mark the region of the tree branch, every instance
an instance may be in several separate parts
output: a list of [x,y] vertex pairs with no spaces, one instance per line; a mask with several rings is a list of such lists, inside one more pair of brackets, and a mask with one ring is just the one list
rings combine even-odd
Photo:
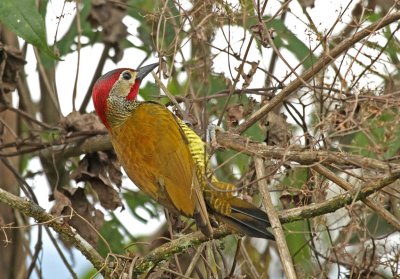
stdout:
[[[168,243],[162,245],[158,247],[152,251],[147,255],[141,259],[137,261],[134,271],[135,274],[142,274],[149,271],[153,268],[159,263],[170,258],[172,256],[178,253],[184,252],[186,250],[190,248],[195,247],[205,242],[209,241],[211,240],[199,231],[198,231],[181,237]],[[233,233],[233,232],[223,225],[218,228],[213,230],[213,239],[220,239],[224,237]]]
[[66,158],[78,156],[89,153],[100,151],[110,150],[113,148],[108,135],[99,135],[97,136],[92,136],[87,138],[83,140],[81,139],[68,143],[50,147],[41,151],[40,152],[42,156],[47,157],[51,155],[55,156],[55,158],[60,158],[58,157]]
[[278,248],[279,254],[283,268],[285,272],[286,278],[291,279],[296,279],[297,277],[292,258],[286,240],[283,228],[273,204],[270,194],[268,190],[268,184],[265,178],[267,177],[264,164],[264,160],[259,157],[254,157],[254,160],[257,177],[258,178],[259,190],[261,194],[264,207],[265,207],[267,214],[271,224],[272,231],[276,239],[276,243]]
[[[17,210],[30,217],[34,218],[38,222],[46,225],[54,229],[64,239],[68,241],[82,253],[93,265],[97,270],[101,270],[105,273],[109,271],[104,260],[92,246],[75,231],[75,229],[70,226],[60,218],[47,213],[45,210],[35,203],[26,199],[14,195],[0,188],[0,202],[8,205],[12,208]],[[7,229],[7,226],[2,228]]]
[[[363,203],[369,207],[373,210],[390,224],[400,232],[400,221],[389,211],[385,209],[383,205],[375,202],[369,198],[365,198],[367,199],[362,199]],[[342,188],[348,191],[354,191],[353,186],[348,182],[326,168],[320,165],[316,165],[311,167],[317,172],[324,176]]]
[[[94,266],[97,270],[101,270],[102,274],[110,274],[111,270],[107,266],[105,261],[91,245],[86,242],[74,229],[64,222],[60,222],[60,219],[45,212],[43,208],[32,202],[14,195],[4,190],[0,189],[0,202],[20,211],[26,215],[33,218],[37,221],[51,227],[65,239],[71,242]],[[368,183],[356,190],[347,192],[325,201],[317,204],[313,204],[297,208],[285,210],[278,212],[279,219],[282,223],[286,223],[322,215],[333,212],[358,200],[363,199],[397,180],[400,176],[400,169],[382,178]],[[199,232],[195,232],[181,237],[163,245],[155,249],[145,257],[136,262],[134,269],[134,274],[141,274],[148,271],[160,262],[166,260],[172,255],[182,252],[191,247],[193,247],[210,240]],[[222,226],[212,232],[215,239],[221,238],[233,232]]]
[[283,90],[266,104],[253,114],[245,121],[235,129],[235,133],[241,134],[256,122],[258,121],[290,95],[298,90],[303,84],[302,80],[308,81],[323,69],[325,68],[338,57],[352,46],[366,37],[380,29],[400,19],[400,11],[395,13],[391,14],[384,17],[380,20],[370,25],[356,33],[352,36],[344,40],[338,45],[331,50],[327,51],[325,55],[320,58],[312,67],[286,86]]
[[329,164],[334,163],[338,165],[348,165],[360,168],[370,168],[375,170],[388,171],[392,169],[400,169],[400,165],[398,164],[389,163],[374,159],[342,152],[335,152],[320,150],[305,150],[299,146],[290,146],[285,148],[274,146],[268,146],[263,143],[257,142],[236,134],[225,132],[218,132],[216,135],[217,143],[223,147],[244,153],[250,156],[258,155],[268,158],[289,161],[293,161],[303,165],[310,165],[318,163]]
[[[283,148],[274,146],[268,146],[264,144],[239,135],[227,132],[219,132],[216,134],[217,142],[220,146],[246,154],[250,156],[258,155],[266,158],[270,158],[279,160],[292,161],[304,165],[310,165],[318,163],[327,164],[335,163],[337,165],[371,169],[385,171],[400,169],[400,164],[384,162],[379,160],[352,154],[341,152],[335,152],[320,150],[305,150],[299,146],[291,146],[287,148]],[[65,158],[71,157],[93,152],[113,149],[108,135],[99,135],[94,137],[89,137],[83,140],[81,139],[64,144],[53,146],[40,151],[42,156],[48,156],[52,155],[56,157],[61,156]]]
[[359,200],[364,199],[370,195],[387,186],[394,182],[400,178],[400,169],[382,178],[381,179],[366,183],[359,188],[352,187],[355,189],[353,191],[349,191],[343,194],[338,195],[335,197],[320,203],[316,204],[311,204],[306,206],[285,210],[279,212],[279,218],[282,223],[287,223],[314,217],[333,212],[343,207]]

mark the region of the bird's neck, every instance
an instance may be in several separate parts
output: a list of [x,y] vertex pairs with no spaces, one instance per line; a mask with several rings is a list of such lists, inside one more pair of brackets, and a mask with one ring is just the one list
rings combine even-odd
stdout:
[[124,98],[118,97],[110,97],[107,101],[107,111],[106,116],[108,123],[111,127],[115,127],[120,125],[124,123],[127,118],[131,115],[132,111],[134,111],[137,106],[141,104],[141,102],[135,100],[131,101]]

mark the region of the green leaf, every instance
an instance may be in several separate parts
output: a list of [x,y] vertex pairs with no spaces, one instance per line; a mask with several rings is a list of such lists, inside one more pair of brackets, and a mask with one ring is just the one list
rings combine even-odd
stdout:
[[159,90],[157,86],[153,83],[149,82],[146,85],[146,86],[140,88],[139,95],[146,101],[153,100],[151,101],[156,101],[162,103],[162,102],[164,99],[157,98]]
[[170,93],[174,95],[179,95],[183,96],[184,90],[184,89],[180,84],[177,79],[176,75],[171,78],[169,83],[168,84],[167,88]]
[[[235,177],[236,173],[233,167],[237,167],[239,170],[239,174],[246,173],[249,165],[249,156],[244,154],[239,154],[235,151],[229,150],[225,150],[223,151],[217,152],[216,157],[218,166],[215,170],[218,178],[222,181],[233,183],[237,180]],[[229,164],[226,163],[229,162]]]
[[[155,8],[159,3],[159,1],[136,0],[129,0],[127,4],[129,8],[128,13],[129,15],[140,22],[138,29],[138,38],[143,42],[143,46],[139,47],[149,55],[155,48],[154,44],[156,39],[158,39],[159,47],[169,54],[172,50],[173,52],[174,41],[177,36],[181,37],[185,36],[185,32],[176,33],[174,26],[179,26],[183,23],[179,22],[180,14],[174,1],[167,1],[167,8],[170,14],[175,16],[169,16],[160,18]],[[160,22],[160,30],[156,30]],[[156,37],[158,33],[159,38]]]
[[[307,244],[309,240],[308,234],[304,233],[309,230],[307,224],[307,220],[302,220],[295,222],[284,224],[284,229],[286,233],[286,239],[290,253],[294,257],[294,261],[295,265],[302,269],[302,271],[306,273],[310,273],[313,268],[312,264],[310,246]],[[304,169],[298,168],[289,173],[282,181],[282,184],[288,186],[292,188],[301,189],[306,182],[308,178],[308,170]]]
[[[124,254],[125,250],[124,250],[126,243],[125,245],[124,237],[121,233],[119,229],[119,222],[113,218],[114,219],[108,220],[110,221],[105,222],[100,231],[101,234],[111,248],[112,252],[120,254]],[[97,249],[100,254],[105,257],[109,252],[108,248],[105,243],[101,240],[100,240],[97,245]]]
[[139,214],[137,211],[140,208],[144,210],[149,214],[151,218],[159,218],[158,205],[155,201],[151,200],[149,196],[140,191],[128,191],[124,193],[123,192],[123,197],[129,208],[133,216],[138,220],[146,224],[148,220]]
[[12,31],[27,42],[37,47],[53,59],[59,59],[47,44],[45,24],[43,18],[40,14],[35,6],[35,1],[29,0],[22,0],[18,1],[12,0],[2,0],[0,3],[0,21]]
[[307,246],[308,241],[308,237],[304,235],[304,231],[308,230],[306,224],[306,220],[302,221],[298,221],[286,224],[284,224],[284,230],[291,233],[286,233],[286,239],[290,253],[293,257],[294,263],[297,267],[301,268],[304,273],[310,273],[313,269],[311,257],[311,251],[308,245]]
[[400,131],[397,118],[398,112],[399,111],[395,110],[388,110],[384,111],[379,115],[367,120],[367,124],[368,130],[363,130],[356,133],[349,149],[352,153],[361,155],[365,157],[376,158],[383,158],[388,159],[397,154],[400,147]]
[[86,271],[85,272],[84,274],[79,276],[80,278],[85,279],[100,278],[98,277],[99,275],[99,271],[95,270],[97,269],[91,268]]

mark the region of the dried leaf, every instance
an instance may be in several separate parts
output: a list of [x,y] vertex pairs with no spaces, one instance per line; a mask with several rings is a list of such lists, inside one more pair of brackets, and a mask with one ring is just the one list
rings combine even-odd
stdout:
[[281,195],[279,199],[280,199],[283,209],[287,209],[290,208],[290,205],[292,201],[292,197],[288,191],[287,190],[283,190]]
[[274,145],[282,147],[286,147],[289,145],[289,141],[291,137],[290,128],[287,122],[287,118],[285,114],[281,113],[282,114],[277,114],[273,111],[268,113],[267,117],[260,121],[261,128],[266,128],[266,137],[265,142],[269,145]]
[[89,182],[92,186],[97,195],[102,206],[107,209],[112,210],[116,209],[118,207],[122,206],[122,202],[117,191],[114,189],[113,182],[118,186],[121,186],[122,175],[118,161],[115,154],[110,152],[109,153],[103,152],[89,153],[80,161],[77,169],[71,174],[71,178],[75,179],[78,182]]
[[74,111],[61,120],[60,125],[61,128],[68,132],[85,131],[102,131],[106,132],[106,128],[105,127],[101,122],[97,115],[94,113],[88,113],[82,114],[77,111]]
[[[91,205],[87,199],[83,188],[78,188],[70,191],[64,190],[64,194],[72,203],[72,207],[76,214],[72,214],[73,217],[71,219],[67,219],[67,222],[76,229],[78,233],[92,245],[96,246],[99,237],[97,231],[99,231],[104,222],[104,214],[99,210],[95,209],[93,205]],[[66,206],[62,212],[62,215],[71,215],[71,209]],[[79,216],[75,215],[78,214]]]
[[113,183],[119,187],[122,185],[122,177],[121,166],[119,161],[115,153],[116,152],[107,152],[107,157],[106,162],[108,162],[107,167],[107,171],[110,179]]
[[16,89],[17,85],[17,80],[20,68],[27,62],[23,58],[21,51],[12,46],[8,46],[4,45],[0,41],[0,91],[7,93],[12,91]]
[[252,114],[255,110],[255,108],[258,103],[254,98],[250,97],[248,97],[248,102],[246,110],[244,111],[244,115],[242,116],[246,117]]
[[227,124],[228,128],[230,128],[235,127],[239,125],[240,120],[242,120],[244,115],[244,108],[243,104],[236,104],[238,105],[233,105],[227,108]]
[[91,179],[90,183],[94,189],[96,191],[102,206],[107,209],[114,210],[118,207],[122,206],[122,203],[117,191],[110,187],[109,187],[101,181],[97,179]]
[[55,202],[51,209],[50,208],[50,213],[55,216],[61,216],[62,211],[67,207],[71,207],[72,205],[72,203],[70,199],[61,192],[57,190],[54,190],[53,194],[50,197],[50,201],[54,200]]
[[315,0],[299,0],[299,4],[303,7],[301,8],[306,8],[311,7],[309,8],[314,8],[315,4]]
[[168,79],[171,76],[169,72],[168,71],[168,67],[167,62],[163,59],[161,59],[161,61],[159,65],[158,69],[162,74],[164,79]]
[[254,37],[258,40],[263,47],[269,47],[268,34],[268,32],[272,40],[275,36],[275,30],[271,28],[272,29],[268,29],[263,22],[260,22],[250,27],[251,32],[252,32]]
[[332,113],[328,116],[326,120],[329,125],[334,131],[339,133],[343,132],[347,132],[357,126],[358,118],[358,113],[360,109],[360,105],[355,103],[351,102],[353,103],[348,103],[342,106],[337,105]]
[[280,200],[284,209],[286,209],[294,207],[298,207],[310,204],[312,200],[312,194],[309,190],[305,190],[295,189],[291,188],[293,189],[287,189],[283,190],[281,196],[280,195]]
[[100,0],[91,0],[92,8],[87,19],[90,23],[93,28],[102,27],[103,41],[104,43],[109,44],[114,47],[115,53],[113,60],[115,63],[121,60],[123,55],[123,49],[119,43],[124,40],[128,34],[126,25],[123,23],[123,19],[127,14],[127,0],[116,0],[112,1]]
[[251,68],[247,74],[243,72],[241,72],[241,75],[244,80],[243,85],[242,83],[242,88],[244,89],[248,87],[251,83],[254,75],[256,72],[258,68],[259,62],[250,62]]

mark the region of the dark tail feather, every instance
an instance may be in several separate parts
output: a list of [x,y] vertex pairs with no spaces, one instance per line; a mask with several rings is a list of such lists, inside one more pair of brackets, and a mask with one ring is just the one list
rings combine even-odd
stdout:
[[275,240],[273,234],[267,230],[267,227],[271,227],[266,213],[256,207],[252,204],[237,198],[233,198],[228,201],[232,210],[230,215],[223,215],[214,211],[216,218],[235,230],[251,237],[263,238],[268,239]]

